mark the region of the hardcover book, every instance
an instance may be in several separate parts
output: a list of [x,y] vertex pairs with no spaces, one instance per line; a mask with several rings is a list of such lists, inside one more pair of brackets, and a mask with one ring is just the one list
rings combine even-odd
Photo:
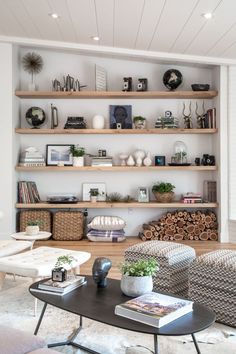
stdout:
[[58,282],[54,281],[51,279],[46,279],[39,282],[38,286],[38,290],[45,290],[49,291],[53,293],[62,293],[60,294],[66,293],[82,285],[86,280],[84,276],[78,276],[78,275],[75,277],[69,277],[66,281],[62,282]]
[[188,313],[192,311],[193,302],[188,300],[182,299],[175,297],[169,296],[154,292],[150,292],[133,299],[127,301],[127,302],[120,304],[115,307],[115,314],[152,326],[159,328]]

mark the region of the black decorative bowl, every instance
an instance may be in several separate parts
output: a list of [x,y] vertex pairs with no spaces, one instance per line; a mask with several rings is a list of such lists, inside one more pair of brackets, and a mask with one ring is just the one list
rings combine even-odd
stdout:
[[208,91],[210,89],[210,85],[208,84],[192,84],[191,86],[193,91]]

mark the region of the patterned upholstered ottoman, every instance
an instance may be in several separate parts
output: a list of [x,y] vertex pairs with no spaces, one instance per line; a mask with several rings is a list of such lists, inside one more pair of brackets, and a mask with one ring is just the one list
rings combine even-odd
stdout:
[[236,327],[236,251],[226,250],[218,250],[203,255],[199,257],[191,264],[189,272],[189,297],[193,300],[206,305],[212,309],[216,314],[217,320],[226,324]]
[[195,251],[192,247],[176,243],[160,241],[150,241],[148,242],[136,244],[125,250],[125,261],[134,261],[142,259],[147,259],[153,257],[159,262],[159,270],[153,278],[154,287],[154,291],[162,291],[185,296],[188,294],[188,271],[190,263],[196,258]]

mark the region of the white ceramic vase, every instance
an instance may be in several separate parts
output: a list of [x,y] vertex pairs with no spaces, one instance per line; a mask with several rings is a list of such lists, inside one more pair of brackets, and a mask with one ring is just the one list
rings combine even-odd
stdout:
[[92,124],[93,129],[104,129],[105,123],[105,118],[101,115],[96,115],[93,117]]
[[132,155],[129,155],[129,156],[126,162],[127,166],[134,166],[135,164],[135,163],[134,159]]
[[121,289],[124,294],[128,296],[134,297],[139,296],[152,291],[153,287],[153,283],[152,276],[132,276],[122,275],[121,282]]
[[90,199],[91,203],[96,203],[97,202],[97,198],[99,197],[95,196],[91,196]]
[[142,150],[137,150],[137,152],[136,150],[134,154],[136,161],[136,166],[142,166],[143,159],[145,156],[145,152]]
[[39,232],[39,226],[37,225],[33,226],[27,226],[25,230],[26,235],[32,236],[33,235],[37,235]]
[[80,156],[78,157],[73,157],[73,166],[76,167],[80,167],[84,166],[84,156]]
[[151,166],[152,165],[152,161],[150,152],[147,152],[147,154],[143,161],[143,164],[146,166]]

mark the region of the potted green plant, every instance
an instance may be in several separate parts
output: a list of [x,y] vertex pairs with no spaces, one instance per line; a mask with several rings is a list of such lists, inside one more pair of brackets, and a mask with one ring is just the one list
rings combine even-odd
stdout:
[[159,269],[157,260],[153,258],[143,260],[143,259],[137,261],[131,262],[123,262],[120,266],[122,276],[121,281],[121,289],[124,294],[128,296],[133,296],[133,297],[141,295],[148,292],[152,291],[153,287],[153,283],[152,276],[154,276]]
[[144,129],[146,126],[146,118],[145,118],[141,116],[136,116],[132,118],[134,119],[133,120],[134,128],[137,129]]
[[90,195],[90,201],[93,203],[97,202],[97,199],[99,195],[99,190],[97,189],[90,189],[89,193]]
[[27,225],[25,231],[26,234],[31,236],[33,235],[37,235],[39,232],[39,226],[43,225],[41,220],[31,220],[27,222]]
[[70,153],[72,154],[73,158],[73,166],[77,167],[81,167],[84,166],[84,161],[85,149],[82,147],[77,146],[73,145],[70,148]]
[[174,196],[174,192],[173,191],[175,187],[175,186],[170,183],[160,182],[155,184],[154,184],[152,188],[152,191],[157,201],[161,203],[169,203],[173,200]]

